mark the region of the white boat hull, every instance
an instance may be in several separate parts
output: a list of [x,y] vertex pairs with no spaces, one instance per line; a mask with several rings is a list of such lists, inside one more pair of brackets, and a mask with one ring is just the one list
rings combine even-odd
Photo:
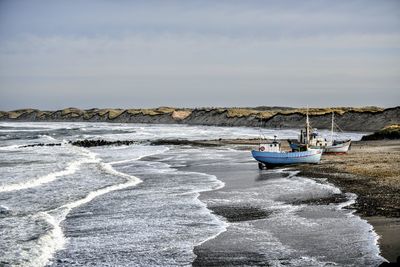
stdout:
[[351,140],[350,140],[343,143],[338,144],[329,146],[326,146],[324,149],[324,153],[337,153],[335,154],[343,153],[347,153],[349,149],[351,144]]
[[286,165],[290,164],[311,163],[319,163],[321,158],[322,153],[322,149],[309,149],[308,151],[294,152],[265,152],[253,150],[252,153],[253,157],[258,161],[266,165]]

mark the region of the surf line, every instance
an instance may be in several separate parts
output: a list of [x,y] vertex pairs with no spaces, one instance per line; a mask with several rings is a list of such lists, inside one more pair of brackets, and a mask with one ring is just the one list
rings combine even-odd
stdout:
[[217,238],[221,234],[226,231],[230,225],[227,221],[222,220],[209,209],[206,203],[202,202],[199,197],[202,192],[215,191],[225,187],[225,182],[219,180],[217,176],[209,174],[199,172],[195,172],[179,171],[180,173],[193,174],[202,176],[206,176],[210,178],[213,178],[215,183],[217,183],[213,187],[206,189],[191,190],[191,191],[183,193],[184,195],[189,194],[195,194],[195,200],[201,207],[204,210],[211,216],[214,221],[218,223],[220,227],[219,231],[203,240],[202,240],[197,243],[192,245],[192,253],[195,255],[191,262],[193,263],[197,257],[194,253],[194,249],[199,246],[211,240]]
[[87,157],[85,158],[71,162],[66,168],[60,171],[53,172],[43,176],[23,182],[18,183],[14,183],[6,185],[0,186],[0,192],[6,192],[22,190],[40,186],[44,184],[49,183],[55,180],[60,177],[69,175],[73,174],[78,170],[79,170],[81,165],[87,163],[96,163],[100,160],[96,158],[96,154],[86,150],[84,150],[79,152],[83,155]]
[[27,266],[45,266],[49,264],[51,259],[57,251],[63,249],[66,243],[66,239],[60,225],[64,221],[71,210],[87,203],[91,201],[95,198],[114,191],[125,189],[129,187],[133,187],[141,183],[142,180],[132,175],[125,174],[114,169],[110,163],[100,162],[100,168],[112,175],[119,176],[125,178],[126,182],[124,183],[108,186],[91,192],[83,198],[78,200],[61,206],[53,210],[45,212],[40,212],[36,215],[40,218],[45,220],[53,228],[44,235],[39,238],[38,243],[41,250],[40,257],[31,260]]

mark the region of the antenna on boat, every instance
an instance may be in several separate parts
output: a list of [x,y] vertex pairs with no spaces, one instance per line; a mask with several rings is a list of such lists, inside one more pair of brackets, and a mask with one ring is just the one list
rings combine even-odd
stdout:
[[261,144],[263,139],[267,139],[266,138],[262,130],[263,119],[261,115],[260,121],[259,128],[260,135],[259,133],[259,143]]
[[306,138],[307,144],[308,146],[310,139],[310,135],[309,137],[310,133],[308,132],[310,132],[309,128],[310,128],[309,118],[309,114],[308,113],[309,109],[307,105],[306,118]]
[[332,111],[332,115],[331,130],[331,144],[333,144],[333,139],[334,125],[334,111]]

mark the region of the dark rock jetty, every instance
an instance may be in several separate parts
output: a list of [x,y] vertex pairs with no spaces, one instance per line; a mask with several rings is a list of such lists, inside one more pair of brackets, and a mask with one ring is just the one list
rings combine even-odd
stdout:
[[[84,140],[69,141],[68,143],[75,146],[84,147],[111,146],[117,146],[130,145],[135,144],[144,143],[152,145],[184,145],[188,146],[209,147],[215,147],[221,145],[221,140],[198,140],[192,141],[194,140],[176,139],[170,139],[148,140],[137,141],[131,140],[123,140],[111,141],[100,139],[99,140],[83,139]],[[35,144],[31,144],[19,146],[22,148],[28,147],[57,146],[61,146],[63,143],[39,143]]]
[[32,144],[20,146],[20,148],[33,147],[35,147],[40,146],[38,147],[47,146],[61,146],[61,143],[46,143],[48,144],[43,143],[40,143],[36,144]]
[[200,141],[195,141],[180,139],[158,139],[160,140],[151,141],[150,144],[153,145],[189,145],[194,146],[211,147],[220,146],[220,142],[219,144],[218,141],[211,141],[213,140],[208,141],[204,140]]
[[99,140],[91,140],[85,139],[83,140],[79,140],[71,142],[70,143],[75,146],[84,147],[88,147],[107,146],[114,146],[131,145],[137,143],[136,141],[130,140],[119,140],[115,141]]
[[[132,140],[120,140],[116,141],[98,140],[93,140],[83,139],[85,140],[69,141],[68,143],[75,146],[83,147],[87,147],[108,146],[115,146],[130,145],[134,144],[139,142],[137,142]],[[32,144],[20,146],[21,148],[32,147],[54,146],[60,146],[63,144],[61,143],[38,143],[36,144]]]

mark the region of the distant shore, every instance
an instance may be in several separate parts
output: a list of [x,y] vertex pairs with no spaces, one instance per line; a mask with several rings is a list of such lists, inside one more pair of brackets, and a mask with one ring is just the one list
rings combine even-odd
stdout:
[[[204,125],[211,126],[237,126],[256,127],[275,128],[279,129],[302,128],[304,125],[307,108],[275,107],[233,108],[188,108],[158,107],[160,108],[142,109],[88,109],[84,110],[75,108],[68,108],[60,110],[50,111],[46,111],[34,109],[22,109],[10,111],[0,111],[0,121],[25,122],[100,122],[126,123],[171,124]],[[346,107],[312,108],[308,109],[312,126],[319,129],[330,129],[331,125],[331,113],[335,112],[335,122],[345,131],[355,131],[370,132],[378,130],[388,125],[396,124],[400,124],[400,106],[390,108],[370,107]]]

